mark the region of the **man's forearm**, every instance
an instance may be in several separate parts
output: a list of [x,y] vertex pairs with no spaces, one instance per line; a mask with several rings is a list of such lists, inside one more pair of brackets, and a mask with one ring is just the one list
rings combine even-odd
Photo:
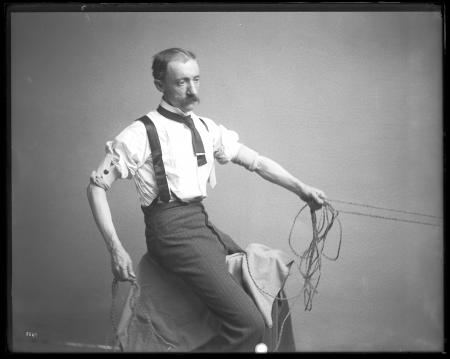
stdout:
[[307,187],[305,184],[292,175],[276,162],[266,157],[262,156],[258,156],[256,163],[255,172],[259,174],[264,179],[281,186],[298,195],[303,199],[305,198],[305,191]]
[[90,206],[96,223],[105,241],[108,251],[111,253],[119,249],[123,249],[122,245],[117,235],[112,219],[111,213],[106,196],[105,190],[92,184],[89,184],[87,190],[87,194]]

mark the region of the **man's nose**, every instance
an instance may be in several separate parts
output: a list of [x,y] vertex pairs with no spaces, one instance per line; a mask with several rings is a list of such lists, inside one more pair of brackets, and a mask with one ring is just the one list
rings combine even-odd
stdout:
[[189,94],[193,95],[197,95],[198,91],[197,85],[192,81],[190,83],[189,81],[188,92]]

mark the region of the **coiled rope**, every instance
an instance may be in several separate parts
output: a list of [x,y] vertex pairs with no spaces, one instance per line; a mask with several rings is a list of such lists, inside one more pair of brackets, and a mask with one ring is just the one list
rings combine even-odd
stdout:
[[[311,210],[312,228],[313,236],[308,248],[303,253],[299,254],[294,248],[292,241],[292,236],[295,225],[299,216],[308,205],[304,205],[296,215],[290,230],[288,241],[291,250],[295,256],[298,269],[305,282],[302,288],[305,299],[305,310],[311,311],[312,307],[312,298],[317,291],[316,290],[320,278],[321,260],[321,256],[333,261],[337,260],[339,256],[342,240],[342,226],[340,221],[337,217],[339,212],[334,209],[329,203],[325,203],[322,207],[320,219],[318,223],[316,212]],[[323,252],[327,236],[336,218],[339,225],[339,240],[337,252],[335,256],[331,257]],[[247,255],[245,252],[247,267],[250,277],[257,288],[260,292],[273,298],[278,298],[272,294],[259,287],[251,273]],[[280,298],[281,300],[288,301],[301,296],[301,293],[290,297]],[[292,274],[290,271],[288,277]]]
[[[420,216],[437,219],[441,219],[441,217],[422,213],[401,210],[365,204],[334,199],[327,199],[322,206],[321,211],[315,211],[311,210],[312,234],[312,239],[307,249],[302,253],[298,253],[293,244],[292,240],[294,228],[298,218],[307,205],[303,206],[294,218],[290,231],[288,241],[291,250],[296,258],[295,262],[304,282],[299,294],[290,297],[280,298],[271,294],[259,287],[251,274],[250,268],[247,259],[247,268],[253,282],[259,291],[275,299],[282,301],[289,301],[293,299],[297,300],[303,291],[304,302],[306,311],[312,310],[312,302],[314,295],[318,293],[317,289],[321,275],[322,257],[335,262],[339,257],[342,241],[342,224],[338,216],[341,213],[357,215],[387,220],[433,226],[440,226],[440,224],[388,216],[369,214],[355,211],[337,210],[329,203],[333,202],[368,208],[388,211],[411,215]],[[331,257],[324,252],[325,244],[328,234],[336,220],[339,226],[339,236],[337,250],[335,255]],[[275,353],[277,351],[281,342],[283,332],[286,321],[291,314],[291,310],[294,303],[292,303],[288,312],[283,320],[278,336],[277,344],[274,349]],[[319,221],[317,218],[317,212],[319,213]]]
[[[310,210],[312,226],[312,239],[307,249],[302,253],[298,253],[294,247],[292,241],[293,233],[297,220],[303,211],[308,206],[307,204],[302,207],[294,218],[290,231],[288,241],[291,250],[296,258],[294,261],[297,265],[298,270],[303,279],[303,284],[299,294],[289,297],[285,297],[275,296],[259,287],[251,272],[248,260],[246,256],[247,269],[254,284],[259,291],[268,296],[280,301],[285,301],[296,300],[303,295],[306,311],[312,310],[312,301],[315,294],[316,294],[321,275],[322,256],[329,260],[336,261],[339,257],[342,240],[342,226],[338,216],[339,212],[334,209],[328,202],[325,202],[320,210],[316,211]],[[331,257],[324,253],[325,243],[330,230],[337,219],[339,226],[339,239],[337,253]],[[285,324],[291,314],[292,304],[291,304],[288,312],[284,318],[280,327],[276,344],[273,352],[278,351],[280,345]],[[316,212],[320,212],[318,221]],[[290,270],[288,277],[292,274]]]

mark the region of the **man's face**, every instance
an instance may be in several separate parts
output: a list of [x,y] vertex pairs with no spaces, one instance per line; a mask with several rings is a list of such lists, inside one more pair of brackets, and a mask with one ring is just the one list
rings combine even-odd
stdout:
[[190,58],[188,61],[176,60],[168,63],[166,75],[163,80],[155,80],[155,84],[159,90],[163,93],[164,100],[173,106],[178,108],[185,112],[192,111],[195,106],[199,101],[198,93],[200,84],[199,67],[197,61]]

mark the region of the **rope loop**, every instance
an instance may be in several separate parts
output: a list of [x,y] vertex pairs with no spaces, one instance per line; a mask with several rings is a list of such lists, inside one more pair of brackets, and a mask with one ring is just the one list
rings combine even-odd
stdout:
[[[322,256],[331,261],[335,261],[339,258],[342,241],[342,225],[338,217],[339,213],[329,202],[325,202],[321,209],[316,211],[310,210],[312,229],[312,239],[307,249],[300,253],[294,248],[292,241],[293,237],[293,233],[297,220],[307,205],[304,205],[299,211],[295,217],[290,230],[288,241],[291,251],[295,255],[298,269],[304,281],[302,289],[304,297],[305,309],[309,311],[312,309],[312,299],[317,292],[317,288],[320,280],[322,261]],[[336,220],[339,226],[339,238],[337,251],[334,256],[327,255],[324,250],[327,237]]]
[[[258,290],[268,296],[280,301],[289,301],[293,299],[297,300],[302,294],[306,311],[312,310],[312,302],[314,295],[318,293],[317,289],[321,276],[322,256],[331,261],[335,261],[339,258],[342,241],[342,224],[338,217],[339,211],[335,210],[329,202],[325,202],[320,210],[315,211],[311,209],[310,211],[312,227],[312,239],[307,249],[301,253],[295,249],[292,242],[293,238],[293,233],[297,220],[301,214],[308,205],[306,203],[299,211],[293,221],[290,231],[288,241],[291,250],[295,257],[294,263],[297,263],[297,267],[304,281],[299,294],[289,297],[285,297],[275,296],[271,294],[259,287],[251,273],[248,261],[248,257],[246,257],[247,269],[254,284]],[[335,221],[339,224],[339,238],[337,250],[335,256],[329,256],[324,252],[325,244],[328,235]],[[277,352],[280,345],[285,324],[291,314],[292,304],[289,310],[282,322],[278,336],[277,342],[273,351]],[[291,272],[287,275],[290,276]]]

